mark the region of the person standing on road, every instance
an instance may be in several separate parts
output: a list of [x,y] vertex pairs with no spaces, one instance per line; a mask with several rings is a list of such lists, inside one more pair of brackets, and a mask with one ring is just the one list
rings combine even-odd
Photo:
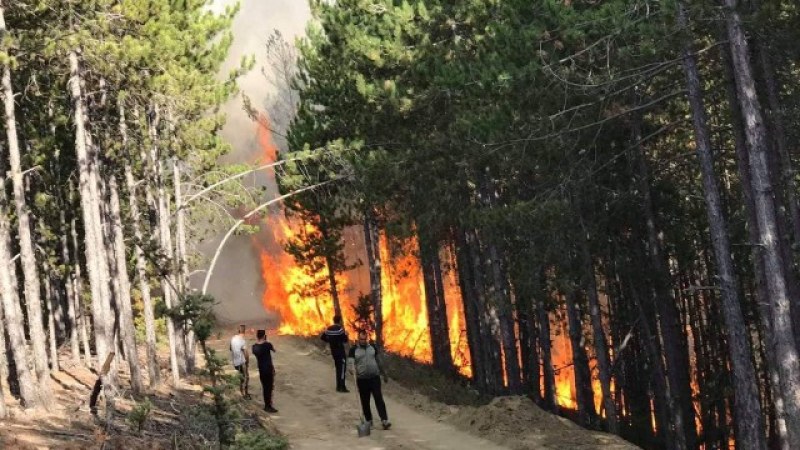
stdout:
[[341,316],[337,315],[333,319],[333,324],[328,327],[321,335],[321,339],[330,345],[330,349],[334,362],[336,374],[336,392],[350,392],[346,387],[346,357],[345,344],[348,344],[349,339],[345,329],[342,325],[342,320]]
[[234,367],[241,375],[240,386],[240,392],[245,399],[250,399],[250,396],[248,392],[249,384],[249,375],[248,371],[249,367],[249,355],[247,349],[247,344],[245,336],[246,329],[246,325],[240,325],[238,334],[234,335],[231,340],[230,346],[232,358],[232,363]]
[[351,347],[348,356],[348,362],[351,373],[355,372],[364,419],[372,426],[372,414],[370,402],[370,397],[374,398],[376,406],[383,428],[388,430],[391,426],[388,417],[385,404],[381,390],[381,375],[384,382],[389,382],[383,367],[381,355],[375,345],[367,341],[368,337],[367,331],[358,331],[358,342],[356,346]]
[[270,413],[276,413],[279,411],[273,407],[272,397],[274,386],[275,371],[271,353],[276,351],[272,343],[267,342],[266,330],[257,330],[257,343],[252,346],[252,354],[256,357],[265,405],[264,410]]

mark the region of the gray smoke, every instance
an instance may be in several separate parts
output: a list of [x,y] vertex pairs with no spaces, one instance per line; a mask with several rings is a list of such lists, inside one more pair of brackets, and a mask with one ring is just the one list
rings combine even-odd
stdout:
[[[257,126],[245,112],[243,100],[246,95],[256,109],[263,110],[280,93],[268,79],[274,69],[267,59],[266,47],[269,37],[277,31],[290,43],[303,34],[311,13],[306,0],[240,0],[240,11],[233,24],[234,42],[227,61],[222,70],[222,77],[239,65],[243,57],[254,56],[256,61],[254,69],[239,80],[240,94],[228,102],[223,109],[227,116],[227,122],[221,134],[232,146],[232,152],[220,160],[220,164],[241,163],[257,163],[262,153],[257,138]],[[209,286],[209,292],[220,303],[215,311],[221,323],[252,322],[275,319],[268,316],[261,303],[264,286],[260,271],[261,264],[251,236],[234,236],[228,242],[217,264]],[[265,196],[275,195],[276,189],[274,180],[266,172],[246,177],[246,184],[265,188]],[[201,245],[201,250],[210,260],[225,231]],[[216,0],[211,10],[221,11],[226,7],[235,4],[238,0]],[[192,279],[193,287],[200,288],[206,273],[196,273]]]

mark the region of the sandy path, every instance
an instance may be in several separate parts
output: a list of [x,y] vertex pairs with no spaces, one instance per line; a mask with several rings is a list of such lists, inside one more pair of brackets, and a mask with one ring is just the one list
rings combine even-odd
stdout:
[[[273,423],[288,437],[293,449],[339,449],[358,450],[413,449],[433,450],[442,449],[470,449],[493,450],[505,448],[486,440],[473,436],[418,412],[400,403],[385,393],[388,414],[393,426],[387,432],[378,427],[374,429],[369,437],[358,438],[356,431],[360,409],[354,383],[348,382],[349,394],[335,393],[332,362],[328,364],[313,353],[314,349],[290,338],[270,337],[278,352],[273,356],[276,369],[275,406],[280,413],[272,415]],[[254,359],[250,365],[250,391],[254,403],[263,407],[262,392]],[[216,349],[227,351],[228,340],[224,336],[213,344]],[[377,420],[377,414],[373,406],[373,413]]]

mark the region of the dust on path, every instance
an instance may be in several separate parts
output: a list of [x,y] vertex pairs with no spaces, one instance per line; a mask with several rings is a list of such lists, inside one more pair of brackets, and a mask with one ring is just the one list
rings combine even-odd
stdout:
[[[449,424],[438,421],[399,402],[392,397],[391,388],[385,395],[387,410],[392,426],[391,430],[382,430],[380,426],[374,428],[369,437],[357,438],[356,426],[360,420],[360,406],[353,381],[349,380],[348,386],[350,393],[335,393],[333,364],[320,357],[318,349],[290,337],[270,337],[278,352],[273,357],[276,370],[274,404],[280,413],[271,415],[272,421],[289,440],[293,449],[304,450],[319,450],[347,448],[351,450],[418,449],[422,450],[463,449],[498,450],[508,448],[464,432]],[[250,361],[250,393],[255,403],[262,406],[263,399],[255,360]],[[228,351],[229,335],[213,342],[212,346],[223,352]],[[373,403],[373,414],[378,418]]]

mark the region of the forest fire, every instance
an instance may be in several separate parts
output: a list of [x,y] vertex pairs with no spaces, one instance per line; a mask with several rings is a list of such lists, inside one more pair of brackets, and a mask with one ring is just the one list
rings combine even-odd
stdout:
[[[316,273],[310,273],[294,261],[293,257],[283,250],[283,245],[289,240],[315,231],[311,226],[291,222],[281,209],[267,216],[265,232],[254,240],[260,256],[262,276],[265,286],[262,302],[267,310],[277,313],[280,319],[279,333],[312,337],[321,332],[329,322],[334,313],[333,300],[327,282],[327,266]],[[383,329],[384,345],[388,351],[426,363],[433,361],[422,271],[417,255],[418,243],[412,238],[393,246],[383,233],[380,240]],[[465,329],[464,308],[450,251],[445,249],[442,253],[444,283],[451,349],[454,364],[463,375],[472,375]],[[563,408],[577,409],[571,351],[567,330],[557,328],[564,325],[553,320],[554,329],[560,329],[553,336],[553,360],[556,371],[557,402]],[[359,279],[368,269],[363,265],[337,276],[337,288],[346,326],[352,334],[353,306],[357,304],[358,296],[369,292],[368,284]],[[274,161],[278,151],[271,137],[266,119],[260,118],[258,129],[258,138],[264,162]],[[348,261],[363,260],[363,241],[354,240],[347,248]],[[595,404],[599,411],[601,399],[599,381],[595,379],[592,386],[595,393]],[[323,285],[327,289],[314,289]]]
[[[259,251],[265,288],[262,301],[265,308],[278,314],[281,320],[279,333],[310,336],[321,332],[333,317],[333,300],[329,290],[315,290],[310,287],[324,285],[327,281],[327,268],[312,274],[297,265],[292,256],[282,250],[283,244],[298,235],[301,226],[310,226],[290,222],[281,210],[268,216],[266,226],[267,234],[256,237],[256,245]],[[432,355],[423,280],[420,264],[415,254],[417,243],[413,238],[403,242],[398,250],[392,253],[387,237],[382,235],[380,241],[380,254],[382,262],[382,310],[384,325],[384,346],[391,352],[423,362],[431,363]],[[445,291],[453,361],[465,376],[471,373],[464,329],[464,313],[455,275],[451,269],[445,272]],[[354,287],[354,271],[337,275],[337,290],[346,325],[352,333],[352,308],[367,286]],[[267,120],[261,116],[258,125],[258,139],[264,162],[274,161],[278,151],[271,137]],[[347,255],[349,259],[357,260],[359,255]],[[313,232],[313,228],[307,228],[305,232]],[[362,266],[355,270],[367,270]]]

